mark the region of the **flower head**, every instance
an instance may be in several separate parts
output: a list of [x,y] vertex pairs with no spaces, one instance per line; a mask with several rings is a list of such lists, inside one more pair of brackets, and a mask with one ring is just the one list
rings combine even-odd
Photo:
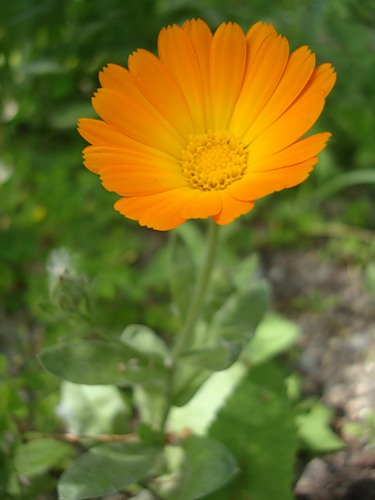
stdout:
[[323,109],[325,98],[335,83],[335,72],[330,64],[315,65],[315,56],[305,45],[290,53],[288,41],[277,33],[272,25],[258,22],[245,34],[237,23],[223,23],[213,34],[203,20],[191,20],[180,27],[176,25],[161,30],[158,40],[158,56],[140,48],[128,58],[128,69],[110,63],[100,74],[101,87],[93,98],[93,106],[102,120],[80,119],[79,132],[91,145],[84,150],[86,168],[100,175],[104,188],[121,196],[114,207],[126,217],[136,220],[141,224],[159,230],[169,230],[192,218],[213,218],[217,224],[224,225],[253,208],[254,201],[275,191],[294,186],[305,180],[317,161],[317,155],[324,147],[331,134],[321,133],[302,138],[315,122]]

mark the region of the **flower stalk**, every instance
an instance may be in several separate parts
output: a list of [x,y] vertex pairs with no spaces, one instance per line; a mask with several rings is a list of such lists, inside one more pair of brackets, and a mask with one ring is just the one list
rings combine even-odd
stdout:
[[205,297],[214,265],[219,235],[219,226],[215,223],[213,219],[209,219],[209,224],[205,257],[197,277],[195,288],[186,317],[184,324],[177,338],[172,350],[171,366],[167,380],[167,384],[166,405],[162,416],[161,425],[161,430],[165,430],[166,423],[172,406],[173,390],[177,363],[179,358],[194,342],[194,331],[205,301]]
[[216,252],[219,233],[219,226],[211,219],[209,219],[209,226],[207,240],[206,252],[202,266],[198,275],[194,292],[183,327],[178,336],[172,352],[174,362],[177,360],[181,353],[183,353],[191,344],[194,339],[194,329],[200,314],[204,301],[205,294],[208,286],[214,263]]

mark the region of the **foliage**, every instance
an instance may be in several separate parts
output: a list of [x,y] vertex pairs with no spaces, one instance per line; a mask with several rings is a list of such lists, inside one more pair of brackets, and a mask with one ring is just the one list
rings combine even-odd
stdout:
[[[258,254],[283,246],[306,245],[306,238],[331,238],[330,248],[335,257],[350,260],[366,268],[366,284],[374,294],[374,160],[375,54],[373,48],[374,9],[371,2],[298,0],[269,1],[176,0],[44,1],[18,0],[2,3],[0,24],[0,118],[1,122],[0,153],[0,323],[0,498],[89,498],[121,490],[138,497],[146,492],[166,498],[228,498],[234,491],[237,498],[290,498],[297,450],[315,454],[341,449],[342,443],[330,427],[332,413],[317,400],[289,397],[284,385],[293,369],[287,354],[295,350],[299,328],[272,309],[272,291],[263,277]],[[90,115],[89,99],[97,84],[97,72],[110,61],[125,64],[129,52],[140,46],[154,51],[156,34],[162,26],[196,16],[203,17],[214,27],[224,20],[238,21],[245,28],[260,18],[273,23],[297,45],[308,42],[323,61],[332,61],[340,77],[320,127],[335,134],[310,181],[298,189],[262,201],[254,212],[225,228],[204,311],[191,344],[180,358],[176,382],[170,395],[173,405],[165,434],[158,431],[164,415],[163,389],[170,372],[171,346],[188,312],[188,304],[203,257],[204,240],[200,224],[182,226],[167,245],[166,236],[141,228],[113,213],[110,193],[96,189],[97,180],[80,166],[82,143],[75,131],[76,118]],[[169,287],[174,301],[167,310]],[[116,442],[116,435],[134,440]]]

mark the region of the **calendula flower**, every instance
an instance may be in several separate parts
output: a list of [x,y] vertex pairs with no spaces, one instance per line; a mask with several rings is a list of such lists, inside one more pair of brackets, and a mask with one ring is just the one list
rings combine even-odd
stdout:
[[203,20],[191,20],[180,27],[175,25],[161,30],[158,40],[158,56],[141,49],[129,56],[127,69],[110,63],[100,74],[101,87],[93,98],[93,107],[102,120],[80,119],[79,132],[91,145],[84,150],[86,168],[100,175],[104,188],[121,196],[114,206],[124,216],[157,230],[169,230],[192,218],[213,218],[217,224],[224,225],[253,208],[254,201],[273,192],[294,186],[305,180],[317,161],[317,155],[324,147],[331,134],[321,133],[302,138],[315,122],[323,109],[325,98],[335,83],[335,72],[330,64],[316,65],[315,56],[306,45],[290,53],[288,41],[277,33],[272,25],[260,22],[252,26],[246,34],[237,23],[222,23],[214,34]]

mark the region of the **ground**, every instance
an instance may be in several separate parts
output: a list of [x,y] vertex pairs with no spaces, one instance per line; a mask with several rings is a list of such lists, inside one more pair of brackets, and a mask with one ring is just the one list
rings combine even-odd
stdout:
[[[299,324],[301,331],[300,349],[301,354],[296,365],[302,376],[305,394],[319,396],[334,412],[334,428],[347,444],[347,450],[305,462],[295,489],[296,498],[300,500],[366,500],[375,499],[375,432],[373,427],[375,410],[375,299],[365,287],[362,270],[358,266],[334,262],[328,258],[322,257],[322,251],[287,251],[271,254],[266,263],[268,277],[273,287],[275,306]],[[345,430],[351,428],[356,430],[354,436]]]

